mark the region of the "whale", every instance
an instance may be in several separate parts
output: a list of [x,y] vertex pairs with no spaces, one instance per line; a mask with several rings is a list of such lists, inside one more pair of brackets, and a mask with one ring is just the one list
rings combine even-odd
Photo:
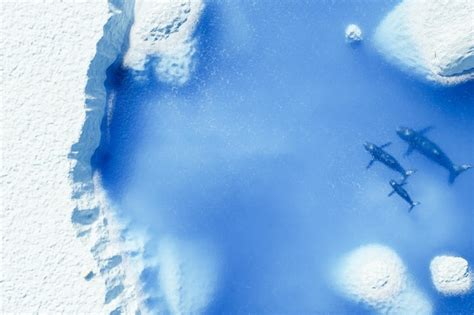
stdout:
[[391,142],[386,143],[380,146],[374,144],[369,142],[365,142],[364,145],[365,149],[372,155],[372,159],[369,163],[366,168],[369,169],[376,161],[380,162],[389,168],[399,173],[403,176],[403,180],[404,179],[416,172],[413,170],[407,170],[403,167],[401,165],[397,160],[397,159],[385,151],[384,148],[390,146]]
[[432,161],[443,167],[449,171],[449,183],[452,184],[459,175],[473,166],[469,164],[455,165],[449,157],[442,151],[440,147],[425,136],[425,134],[434,128],[430,126],[418,131],[407,127],[398,127],[396,132],[401,139],[408,143],[408,148],[404,156],[410,155],[413,151],[417,151]]
[[393,190],[388,194],[389,197],[396,193],[410,205],[408,212],[411,212],[414,207],[420,204],[420,202],[414,202],[408,193],[402,186],[406,185],[406,181],[401,182],[400,184],[393,180],[393,179],[389,181],[389,183]]

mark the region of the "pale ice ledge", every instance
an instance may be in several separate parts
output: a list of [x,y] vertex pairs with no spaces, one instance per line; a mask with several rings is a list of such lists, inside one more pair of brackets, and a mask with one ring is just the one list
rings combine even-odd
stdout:
[[428,1],[404,0],[391,11],[377,27],[374,37],[374,42],[378,51],[391,62],[408,72],[413,73],[429,81],[444,85],[454,85],[474,79],[474,1],[466,0],[449,1],[437,0]]

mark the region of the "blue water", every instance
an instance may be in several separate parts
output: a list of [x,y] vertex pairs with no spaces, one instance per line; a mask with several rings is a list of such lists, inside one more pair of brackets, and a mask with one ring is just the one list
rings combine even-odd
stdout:
[[[474,84],[466,84],[453,88],[437,87],[422,83],[387,64],[375,51],[370,39],[376,26],[397,2],[365,1],[230,1],[208,2],[195,35],[198,40],[195,69],[188,83],[180,87],[163,84],[153,77],[151,63],[147,68],[148,80],[135,80],[134,74],[116,66],[109,71],[108,90],[115,95],[111,119],[104,123],[104,136],[94,162],[111,197],[119,206],[121,214],[131,219],[137,229],[147,230],[151,237],[147,255],[153,258],[161,238],[171,236],[189,241],[204,240],[213,247],[220,264],[216,289],[206,310],[208,314],[365,314],[370,310],[343,298],[334,288],[334,267],[341,256],[360,245],[378,243],[390,246],[401,256],[417,285],[430,299],[436,314],[473,314],[474,295],[447,298],[438,294],[430,282],[429,263],[434,256],[448,253],[462,256],[474,265],[474,194],[474,170],[464,173],[450,187],[447,171],[416,153],[403,159],[406,146],[395,134],[395,127],[404,125],[419,129],[433,124],[436,128],[427,134],[457,163],[474,163]],[[393,142],[387,151],[398,157],[403,166],[419,170],[410,180],[406,190],[422,204],[408,214],[408,205],[396,196],[388,197],[390,178],[398,179],[399,175],[378,164],[366,171],[370,157],[361,145],[366,141],[377,143]],[[156,278],[159,268],[150,267],[142,277],[151,309],[159,302],[160,296]],[[356,21],[365,32],[365,41],[356,48],[344,43],[344,28]]]

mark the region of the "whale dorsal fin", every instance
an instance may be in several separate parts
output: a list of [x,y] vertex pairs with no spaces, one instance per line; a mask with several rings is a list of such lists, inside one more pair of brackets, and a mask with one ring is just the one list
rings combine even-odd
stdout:
[[380,146],[380,148],[384,148],[389,146],[393,143],[392,142],[388,142]]
[[434,129],[434,126],[428,126],[418,131],[418,133],[423,135],[424,134],[433,129]]

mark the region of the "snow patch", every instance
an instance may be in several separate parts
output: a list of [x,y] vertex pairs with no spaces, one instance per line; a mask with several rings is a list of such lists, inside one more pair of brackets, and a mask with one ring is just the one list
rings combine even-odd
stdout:
[[435,287],[438,291],[446,295],[459,295],[468,293],[472,289],[473,279],[472,274],[469,268],[468,262],[463,257],[450,256],[446,256],[437,256],[433,258],[430,264],[430,268],[432,280]]
[[350,299],[365,304],[381,314],[432,314],[432,309],[431,305],[424,294],[417,289],[414,283],[408,275],[405,265],[399,256],[391,249],[381,245],[371,244],[357,248],[345,256],[342,261],[337,270],[336,282],[340,291]]
[[130,45],[124,59],[124,65],[134,70],[143,71],[147,62],[153,58],[157,58],[154,67],[158,79],[164,82],[177,85],[183,84],[188,80],[193,67],[192,58],[195,52],[195,41],[192,37],[194,31],[203,7],[203,2],[199,0],[181,0],[177,1],[173,0],[154,1],[146,0],[137,0],[135,6],[135,20],[131,29],[129,39]]
[[376,48],[390,61],[405,70],[421,76],[430,81],[445,85],[452,85],[474,79],[474,2],[469,0],[446,1],[442,0],[423,1],[413,0],[404,0],[387,15],[377,28],[374,38]]

